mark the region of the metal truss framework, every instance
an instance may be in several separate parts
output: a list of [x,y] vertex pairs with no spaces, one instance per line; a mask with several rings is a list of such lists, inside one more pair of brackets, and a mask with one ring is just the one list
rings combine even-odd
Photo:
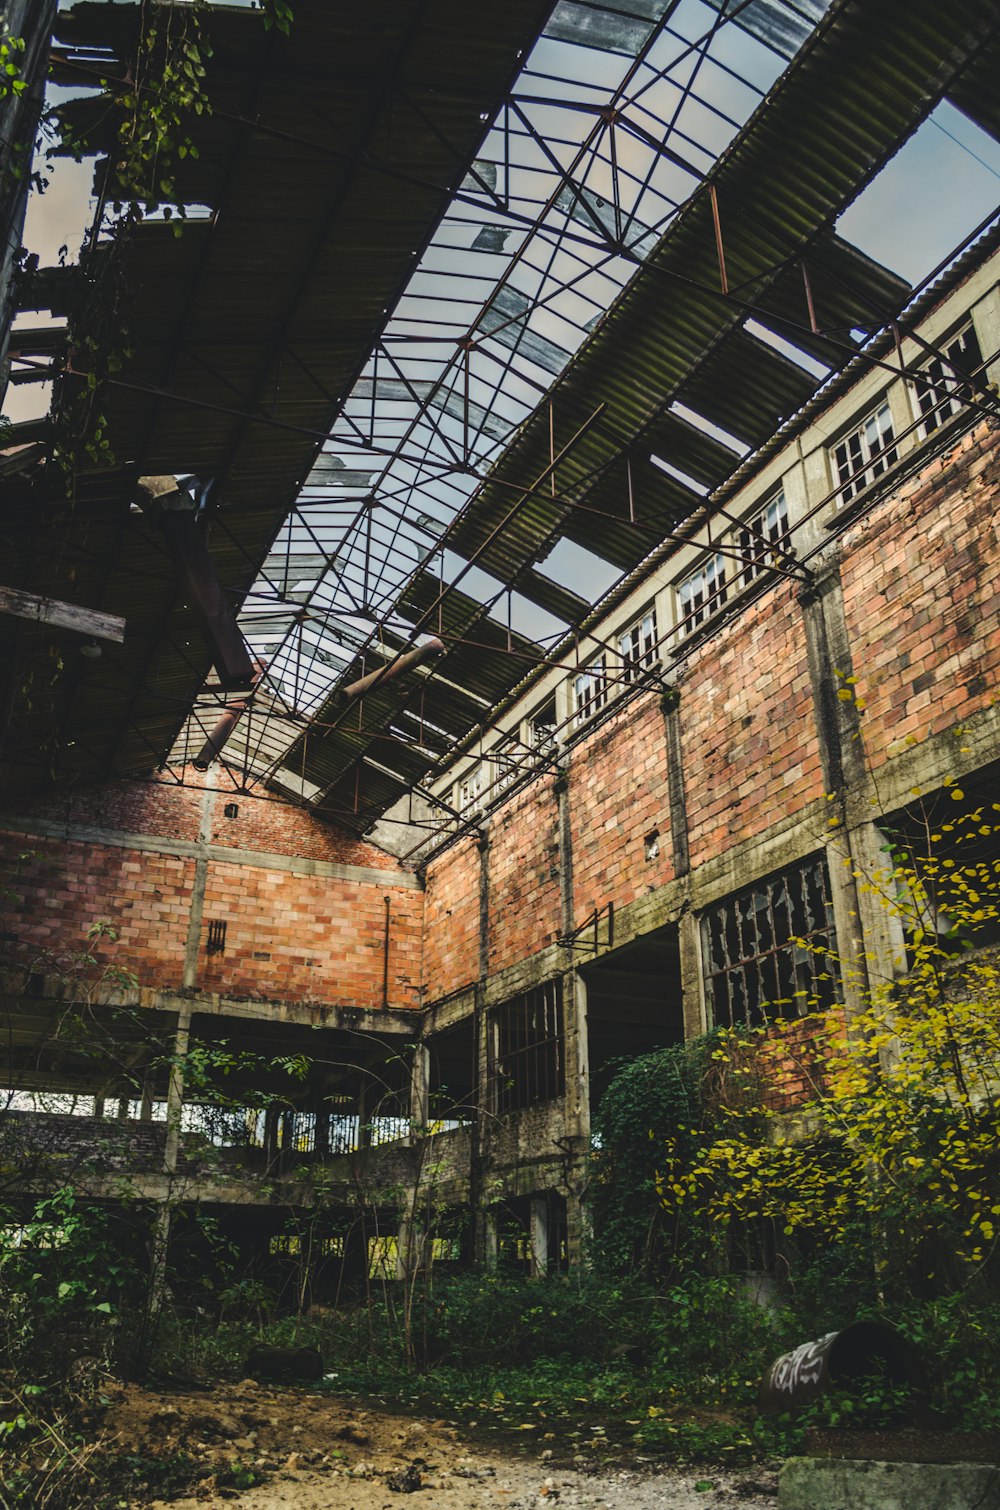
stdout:
[[[361,736],[357,761],[410,788],[420,810],[398,820],[443,840],[478,821],[451,808],[432,792],[426,779],[495,725],[493,700],[466,686],[454,690],[479,709],[474,729],[458,731],[434,720],[433,684],[447,685],[446,673],[429,668],[403,712],[381,729],[366,727],[364,704],[331,712],[331,693],[358,668],[371,671],[430,635],[510,658],[525,675],[562,661],[575,630],[621,576],[617,566],[555,536],[520,591],[486,572],[451,543],[509,442],[540,408],[549,407],[552,444],[548,469],[511,489],[511,515],[525,499],[542,495],[598,516],[602,511],[559,493],[552,385],[682,211],[704,191],[712,198],[721,297],[792,344],[797,328],[758,308],[727,275],[724,229],[707,175],[825,13],[826,0],[638,0],[630,9],[561,0],[504,104],[347,400],[238,617],[253,658],[268,665],[227,753],[224,781],[320,806],[329,791],[306,778],[310,732],[355,727]],[[206,686],[167,762],[164,779],[178,781],[227,700],[219,689]],[[448,604],[472,597],[504,642],[447,629]],[[867,355],[846,331],[820,330],[813,313],[808,267],[801,271],[809,319],[800,333],[821,335],[848,356]],[[507,751],[519,782],[555,758],[552,750],[523,746]],[[734,471],[751,449],[692,414],[691,421],[731,451]],[[653,548],[665,539],[662,526],[635,513],[629,477],[629,521]],[[800,577],[806,569],[790,549],[769,568]],[[414,585],[430,576],[438,585],[429,603],[415,607]],[[798,352],[816,387],[829,372]],[[890,312],[873,309],[869,336],[883,327]],[[570,571],[580,574],[581,594],[561,585]],[[304,357],[286,345],[286,357],[308,375]],[[588,626],[585,643],[597,653],[603,643]],[[407,753],[418,756],[419,774],[408,777]],[[691,487],[692,514],[708,491]],[[867,356],[899,375],[900,362]],[[585,423],[604,424],[599,408]]]

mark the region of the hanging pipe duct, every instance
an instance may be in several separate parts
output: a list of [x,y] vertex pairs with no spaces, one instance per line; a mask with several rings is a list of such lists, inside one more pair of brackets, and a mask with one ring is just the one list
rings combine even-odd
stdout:
[[266,668],[266,663],[257,660],[250,692],[246,697],[230,704],[225,707],[202,747],[192,762],[196,770],[206,771],[218,757],[234,731],[240,719],[251,705]]
[[401,655],[351,684],[341,689],[340,698],[345,703],[350,703],[365,695],[376,687],[393,680],[410,670],[443,653],[445,646],[439,638],[432,637],[423,644]]

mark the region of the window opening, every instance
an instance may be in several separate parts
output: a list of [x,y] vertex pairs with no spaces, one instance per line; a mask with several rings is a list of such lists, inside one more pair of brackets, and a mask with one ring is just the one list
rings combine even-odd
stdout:
[[643,672],[657,663],[657,635],[655,606],[651,606],[643,615],[618,636],[618,647],[623,663],[623,679],[626,684],[639,680]]
[[[989,778],[975,785],[964,782],[962,788],[951,786],[897,814],[884,825],[887,871],[891,869],[901,924],[910,956],[919,934],[947,954],[959,955],[973,948],[993,947],[1000,942],[1000,908],[997,897],[1000,886],[1000,806],[992,800],[995,786]],[[962,792],[960,800],[953,796],[955,790]]]
[[701,921],[708,1003],[716,1026],[758,1026],[770,1019],[795,1017],[832,1006],[839,1000],[839,974],[835,957],[836,939],[825,856],[814,856],[761,881],[706,910]]
[[783,491],[779,491],[758,514],[749,520],[739,533],[740,553],[746,563],[742,576],[742,585],[747,586],[764,574],[773,563],[776,554],[767,548],[765,541],[782,547],[788,536],[788,517],[787,502]]
[[460,813],[473,812],[480,806],[483,792],[483,766],[477,765],[458,782],[457,806]]
[[564,1068],[562,982],[557,979],[522,994],[494,1009],[490,1039],[493,1061],[491,1078],[495,1110],[500,1113],[516,1110],[551,1100],[562,1094],[564,1087]]
[[608,685],[606,667],[606,657],[603,653],[573,678],[574,723],[578,727],[594,716],[608,702]]
[[224,816],[228,819],[233,819],[237,818],[239,810],[237,802],[227,802],[224,807]]
[[970,385],[958,385],[954,368],[971,375],[982,366],[982,355],[975,329],[970,322],[943,347],[947,363],[935,355],[913,380],[918,408],[922,418],[921,433],[924,439],[945,423],[971,401],[973,393]]
[[704,622],[727,601],[728,593],[725,558],[720,554],[714,554],[704,559],[699,566],[678,584],[678,593],[680,612],[680,630],[683,635],[688,635]]
[[839,506],[845,505],[886,472],[898,457],[891,414],[888,402],[884,401],[860,425],[833,448],[833,458],[838,482],[842,484],[839,494]]
[[530,743],[533,749],[545,752],[555,749],[557,743],[556,736],[557,721],[556,716],[555,700],[554,696],[544,703],[529,720]]
[[518,775],[518,764],[516,756],[518,741],[515,735],[503,740],[495,746],[490,756],[494,774],[492,786],[494,794],[498,795],[511,786]]
[[220,954],[225,951],[227,924],[226,920],[213,920],[208,923],[207,954]]

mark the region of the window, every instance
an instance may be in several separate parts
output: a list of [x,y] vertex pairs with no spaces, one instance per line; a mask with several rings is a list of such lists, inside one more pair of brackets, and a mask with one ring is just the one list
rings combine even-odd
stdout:
[[536,750],[549,751],[555,748],[557,742],[556,737],[557,724],[554,697],[552,697],[536,711],[529,721],[529,734],[531,747]]
[[918,408],[923,420],[921,430],[924,437],[929,435],[962,409],[972,399],[972,388],[967,385],[959,385],[955,368],[964,373],[971,374],[979,369],[982,363],[981,351],[974,327],[969,323],[960,332],[944,345],[944,358],[934,357],[925,365],[914,383]]
[[757,1025],[775,1017],[792,1017],[833,1005],[839,999],[837,964],[832,956],[836,942],[825,857],[815,856],[759,882],[707,910],[701,919],[707,998],[716,1026]]
[[763,509],[739,530],[740,553],[746,564],[742,574],[742,585],[748,586],[767,571],[775,555],[768,548],[766,542],[783,546],[788,534],[788,520],[787,503],[782,490]]
[[517,750],[519,742],[515,735],[503,740],[495,746],[490,756],[493,773],[492,789],[494,795],[498,795],[512,785],[518,774]]
[[922,798],[884,823],[886,868],[892,870],[899,920],[910,951],[921,932],[925,943],[936,943],[943,953],[959,955],[970,949],[994,947],[1000,942],[1000,804],[996,800],[996,770]]
[[643,671],[657,664],[657,634],[655,609],[652,605],[642,616],[618,636],[618,647],[623,663],[623,679],[627,684],[639,680]]
[[842,485],[839,492],[839,507],[847,504],[893,465],[898,457],[889,403],[884,401],[858,427],[833,448],[832,454],[838,482]]
[[691,573],[679,583],[678,590],[680,613],[680,630],[683,635],[689,634],[706,620],[726,602],[728,595],[725,558],[719,553],[708,557]]
[[491,1075],[494,1109],[499,1113],[516,1110],[556,1098],[564,1090],[564,1062],[561,979],[530,990],[495,1008],[492,1014],[490,1046],[492,1056]]
[[602,653],[599,657],[577,673],[573,682],[574,722],[579,726],[595,715],[608,702],[608,686],[605,655]]
[[471,812],[476,810],[480,804],[483,791],[483,769],[481,765],[477,765],[459,780],[457,791],[457,808],[460,813]]

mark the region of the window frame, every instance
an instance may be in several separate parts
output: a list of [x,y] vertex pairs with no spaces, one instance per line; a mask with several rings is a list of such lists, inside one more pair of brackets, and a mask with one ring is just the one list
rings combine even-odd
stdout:
[[[826,449],[834,481],[838,508],[846,507],[888,472],[899,461],[899,444],[888,391],[885,391],[864,416]],[[878,428],[879,445],[873,443],[869,430],[874,423]],[[884,415],[886,423],[880,425]],[[856,454],[851,454],[852,444]]]
[[622,679],[624,684],[630,685],[641,680],[645,673],[659,665],[659,647],[655,601],[616,635],[616,643],[622,666]]
[[[727,572],[727,558],[716,550],[708,550],[694,568],[677,582],[676,589],[678,608],[678,630],[683,638],[687,638],[717,613],[728,601],[731,587]],[[699,576],[704,579],[706,590],[705,595],[697,600],[690,609],[685,606],[685,591]],[[714,567],[715,585],[710,584]]]
[[[908,384],[920,438],[925,440],[946,425],[967,406],[974,396],[971,383],[959,386],[955,372],[935,354],[924,363]],[[970,314],[946,341],[936,343],[951,363],[970,376],[983,370],[983,356],[975,323]],[[955,389],[942,399],[938,390],[921,383],[922,374],[935,383],[956,384]],[[971,336],[975,359],[965,366],[963,360],[967,356],[962,344]]]
[[596,716],[609,702],[609,683],[607,665],[607,652],[602,650],[597,657],[586,665],[578,667],[573,673],[571,683],[571,694],[574,728],[580,728]]
[[[842,998],[836,955],[837,941],[827,856],[822,849],[755,881],[704,908],[700,921],[702,965],[707,1010],[714,1027],[760,1026],[770,1021],[796,1018],[841,1004]],[[777,989],[764,995],[768,978]],[[792,896],[793,884],[799,886],[798,896]],[[754,997],[753,984],[761,988]],[[823,910],[817,918],[817,902]],[[805,946],[792,942],[803,938]]]
[[[757,512],[741,523],[739,530],[739,549],[745,563],[740,578],[742,587],[749,587],[772,569],[772,552],[767,550],[759,537],[763,537],[769,544],[786,548],[790,532],[789,525],[787,496],[782,485]],[[773,509],[775,516],[773,524],[769,518]]]

